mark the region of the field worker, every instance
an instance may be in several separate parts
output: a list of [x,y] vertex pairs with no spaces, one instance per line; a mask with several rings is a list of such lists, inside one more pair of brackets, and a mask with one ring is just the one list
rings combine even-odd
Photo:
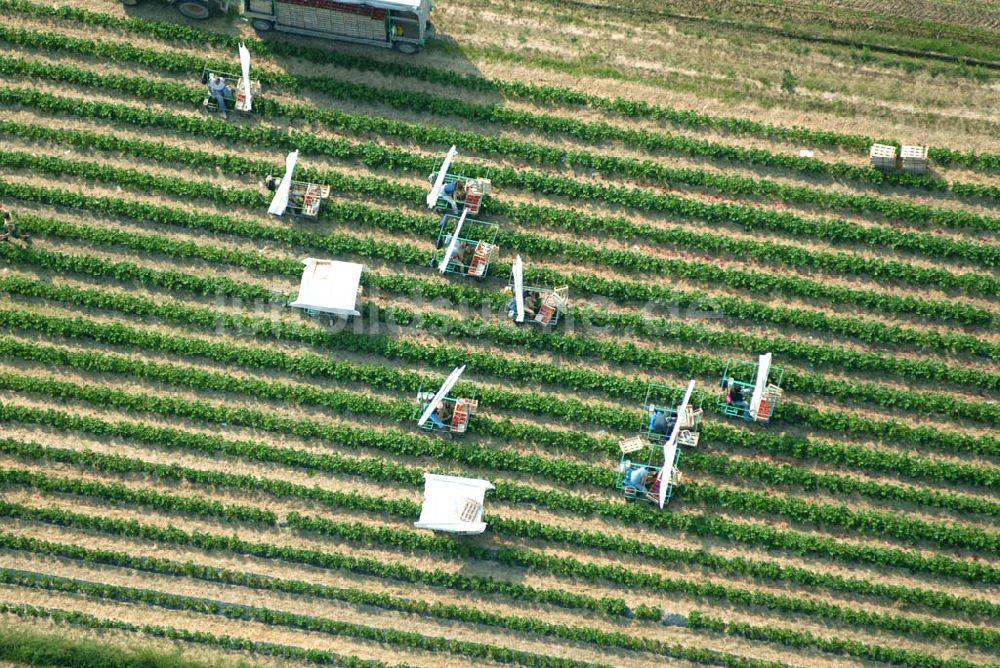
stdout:
[[11,212],[0,206],[0,218],[3,224],[3,230],[0,234],[0,241],[13,243],[12,239],[20,239],[24,242],[26,246],[31,244],[30,236],[21,232],[13,219]]
[[231,89],[224,78],[213,73],[209,77],[208,86],[210,95],[214,98],[224,118],[228,120],[228,113],[226,107],[226,99],[233,99],[233,93]]
[[666,435],[670,434],[676,421],[675,418],[667,416],[666,412],[658,409],[651,418],[650,425],[650,431],[657,434]]
[[440,430],[447,430],[446,420],[449,424],[452,416],[450,407],[447,403],[443,402],[430,414],[430,419]]
[[278,187],[280,185],[281,179],[271,175],[266,176],[265,184],[269,191],[275,191]]
[[457,181],[444,185],[442,192],[442,198],[448,201],[453,211],[458,212],[458,201],[464,201],[466,192],[464,184]]
[[648,490],[645,484],[647,477],[650,471],[647,467],[640,467],[627,473],[625,480],[626,485],[634,488],[641,493],[646,493]]
[[737,408],[742,409],[743,413],[742,415],[745,420],[750,420],[749,408],[749,404],[744,398],[742,388],[733,381],[730,381],[729,388],[726,399],[728,404]]

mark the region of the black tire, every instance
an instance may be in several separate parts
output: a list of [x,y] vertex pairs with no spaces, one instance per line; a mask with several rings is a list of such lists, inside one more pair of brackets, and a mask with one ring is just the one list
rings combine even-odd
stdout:
[[274,25],[271,21],[268,21],[264,19],[254,18],[251,23],[252,27],[259,32],[266,32],[272,30]]
[[409,42],[401,42],[395,42],[394,47],[399,52],[407,55],[411,55],[416,53],[419,49],[419,47]]
[[213,6],[206,0],[180,0],[174,4],[178,12],[187,18],[194,20],[204,20],[210,18],[213,13]]

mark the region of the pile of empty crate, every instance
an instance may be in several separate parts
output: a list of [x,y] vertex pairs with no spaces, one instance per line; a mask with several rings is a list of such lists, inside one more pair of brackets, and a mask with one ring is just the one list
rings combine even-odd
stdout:
[[893,171],[900,170],[908,173],[923,174],[928,171],[927,147],[906,145],[900,148],[898,157],[896,145],[872,144],[870,151],[870,158],[872,167],[884,171]]

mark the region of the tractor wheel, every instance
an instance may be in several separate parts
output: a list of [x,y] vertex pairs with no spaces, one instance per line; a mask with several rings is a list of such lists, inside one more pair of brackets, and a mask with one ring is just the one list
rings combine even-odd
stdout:
[[210,18],[213,12],[212,7],[207,0],[181,0],[175,4],[178,11],[187,18],[195,20],[204,20]]
[[394,43],[394,48],[401,53],[409,55],[415,54],[418,50],[417,46],[409,42],[401,42],[403,41]]
[[269,21],[262,19],[257,18],[252,20],[251,24],[254,29],[260,32],[265,32],[269,31],[273,29],[273,23]]

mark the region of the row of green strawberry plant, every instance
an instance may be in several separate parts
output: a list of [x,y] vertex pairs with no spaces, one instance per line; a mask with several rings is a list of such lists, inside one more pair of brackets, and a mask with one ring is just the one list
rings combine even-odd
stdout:
[[[599,577],[624,585],[745,605],[759,606],[789,614],[806,614],[854,625],[952,640],[975,646],[991,647],[999,639],[998,634],[973,628],[848,609],[826,603],[708,583],[695,583],[683,578],[671,579],[653,575],[624,579],[616,569],[591,569],[588,578]],[[121,458],[82,453],[88,466],[117,473],[131,471],[219,488],[234,487],[240,490],[310,499],[331,507],[410,519],[420,513],[419,504],[411,501],[367,497],[352,493],[340,493],[248,476],[193,470],[178,466],[156,465]],[[509,565],[527,562],[537,565],[539,561],[523,550],[504,548],[505,557],[493,557],[494,552],[487,548],[470,548],[450,538],[427,538],[409,531],[365,527],[362,535],[357,534],[360,524],[301,517],[293,512],[285,519],[290,527],[355,540],[371,540],[377,535],[390,544],[406,543],[409,549],[433,550],[479,559],[497,559]],[[486,519],[496,533],[528,536],[581,546],[628,551],[631,541],[622,538],[562,529],[549,530],[538,522],[512,521],[490,516]],[[115,491],[117,487],[95,483],[81,486],[78,481],[37,474],[8,475],[0,480],[9,484],[31,485],[35,481],[42,490],[77,494],[117,505],[130,500]],[[159,495],[156,507],[188,512],[192,502],[190,498]],[[268,519],[262,519],[253,507],[241,508],[231,519],[270,524]],[[557,566],[560,574],[581,570],[581,563],[570,558],[546,562]],[[59,462],[78,459],[69,453],[52,453]],[[32,452],[30,447],[20,449],[19,455],[26,456],[50,454],[43,451]],[[419,471],[415,471],[408,484],[419,488]]]
[[[81,290],[65,287],[53,292],[35,284],[32,294],[52,298],[57,297],[82,306],[119,310],[135,314],[153,314],[168,321],[253,334],[257,337],[298,341],[322,348],[357,352],[426,365],[430,363],[442,367],[465,364],[476,373],[515,379],[519,383],[533,381],[555,386],[600,391],[611,395],[639,400],[645,396],[646,384],[641,380],[596,373],[584,369],[563,367],[517,360],[501,360],[493,356],[450,347],[421,345],[372,334],[360,335],[349,332],[328,332],[290,322],[233,314],[223,314],[215,310],[186,306],[177,302],[164,304],[153,300],[98,290]],[[875,420],[837,411],[822,410],[787,401],[782,410],[786,421],[836,433],[851,433],[914,446],[990,454],[1000,450],[1000,441],[988,436],[977,437],[926,427],[912,427],[895,420]],[[34,314],[15,311],[2,311],[0,316],[10,327],[35,328],[72,327],[76,336],[95,337],[95,323],[87,322],[78,327]],[[912,470],[912,464],[906,463],[903,470]],[[118,335],[112,334],[110,341],[116,343]]]
[[[1000,634],[979,629],[892,615],[853,610],[824,602],[714,584],[655,576],[640,582],[615,581],[621,584],[641,585],[644,590],[652,587],[659,591],[734,604],[763,607],[786,614],[804,614],[853,625],[951,640],[974,646],[989,646],[1000,639]],[[313,500],[333,508],[374,513],[407,519],[420,515],[420,504],[405,500],[391,501],[359,495],[333,492],[249,476],[194,470],[174,465],[155,465],[119,457],[62,451],[14,442],[17,448],[10,448],[7,441],[3,450],[30,458],[40,456],[63,463],[83,461],[88,467],[116,473],[139,472],[159,478],[178,480],[219,488],[235,487],[239,490]],[[562,544],[628,552],[631,541],[618,537],[551,527],[534,521],[512,521],[490,515],[487,519],[494,533],[548,540]],[[94,484],[78,492],[71,485],[75,481],[37,474],[30,478],[0,479],[9,484],[31,485],[36,479],[43,490],[78,494],[116,504],[123,503],[122,498]],[[289,524],[298,529],[338,535],[346,534],[355,539],[357,524],[305,518],[290,515]],[[410,532],[393,532],[394,537],[410,538],[410,548],[443,550],[452,555],[456,551],[447,538],[421,541]],[[515,564],[529,557],[516,557],[522,550],[508,549],[502,561]],[[254,507],[242,507],[238,519],[255,522]],[[658,552],[672,552],[646,546],[642,556],[664,559]],[[405,482],[416,489],[423,483],[420,471],[414,471],[414,476]],[[176,510],[186,513],[189,499],[176,496]],[[463,555],[480,559],[489,557],[489,550],[478,551]],[[647,619],[658,611],[654,608],[644,608],[642,616]],[[574,560],[563,560],[562,564],[578,570]],[[522,628],[517,629],[546,633],[542,629]],[[631,640],[624,648],[638,649]],[[597,577],[608,577],[604,571],[596,571]]]
[[[92,352],[77,352],[40,345],[29,346],[4,338],[0,343],[6,356],[54,365],[157,382],[159,386],[180,387],[317,406],[334,411],[376,416],[406,423],[413,415],[413,405],[406,401],[384,401],[355,393],[246,378],[159,363],[143,362],[131,358]],[[808,503],[795,498],[722,488],[704,483],[689,483],[683,487],[682,497],[685,501],[747,512],[764,513],[786,517],[795,522],[820,526],[840,526],[851,530],[915,542],[927,541],[945,545],[994,552],[1000,551],[998,536],[972,527],[948,526],[911,519],[879,511],[856,511],[842,505]],[[486,468],[537,474],[567,485],[584,484],[611,488],[616,480],[616,473],[603,466],[586,466],[498,449],[489,450],[485,459],[481,448],[466,444],[441,447],[440,442],[421,439],[394,453],[418,457],[452,458],[464,464]],[[554,431],[477,416],[476,432],[502,439],[533,442],[543,446],[572,450],[585,435],[571,432]],[[114,394],[95,396],[84,389],[79,395],[123,408],[122,397]],[[0,385],[21,390],[31,387],[20,377],[0,375]],[[40,386],[41,391],[67,397],[74,390],[62,383],[51,387]],[[158,410],[158,403],[145,401],[141,394],[130,405],[139,410]]]
[[681,659],[687,658],[685,653],[668,650],[664,643],[618,632],[610,633],[580,625],[552,624],[536,618],[500,614],[466,605],[457,605],[439,602],[429,603],[356,588],[341,588],[236,571],[229,569],[178,562],[160,558],[137,558],[122,552],[100,551],[28,538],[7,537],[0,534],[0,544],[14,544],[19,550],[39,554],[66,556],[91,563],[100,563],[152,573],[197,579],[202,581],[257,590],[295,594],[421,616],[501,628],[511,631],[537,634],[553,638],[636,651],[651,651]]
[[[548,256],[559,255],[575,261],[581,260],[611,267],[629,273],[650,273],[675,276],[694,281],[725,285],[732,289],[757,291],[860,305],[873,310],[914,314],[926,317],[954,319],[964,323],[988,322],[994,317],[989,310],[954,300],[932,300],[845,287],[806,278],[745,270],[726,270],[711,262],[663,259],[637,252],[605,249],[595,245],[573,241],[562,241],[536,234],[501,231],[497,240],[503,246],[513,245],[515,250]],[[176,177],[156,176],[130,169],[117,169],[109,165],[33,155],[12,151],[0,156],[0,163],[8,167],[60,174],[69,174],[144,189],[154,188],[176,195],[224,201],[228,204],[256,208],[266,203],[266,197],[257,191],[230,189],[221,191],[211,183],[195,183]],[[962,289],[973,294],[995,294],[994,278],[972,274],[955,274],[939,269],[900,269],[900,275],[909,275],[915,285],[931,284],[942,289]],[[439,228],[430,217],[408,215],[398,210],[352,221],[390,231],[435,236]],[[183,162],[203,161],[209,164],[243,162],[240,171],[264,175],[278,171],[278,165],[157,145],[161,161],[171,156]],[[384,195],[394,190],[421,191],[373,178],[360,179],[335,172],[318,173],[301,169],[300,178],[326,183],[368,181],[364,187],[352,189],[371,192],[375,186]],[[852,264],[848,256],[830,256],[835,267]],[[657,297],[660,291],[644,286],[631,291]],[[324,218],[339,217],[330,207],[323,214]],[[787,247],[789,257],[801,253],[796,249]],[[182,159],[178,151],[186,154]]]
[[[622,128],[603,122],[587,122],[572,118],[521,111],[499,106],[478,104],[419,91],[397,91],[329,77],[306,77],[272,69],[261,71],[255,70],[263,83],[295,91],[314,90],[337,99],[388,106],[409,111],[455,116],[467,121],[525,127],[549,133],[559,133],[589,142],[614,140],[649,151],[663,151],[777,167],[812,174],[822,174],[874,184],[889,184],[1000,199],[1000,188],[969,183],[953,184],[935,176],[887,173],[868,167],[775,153],[761,149],[740,147],[666,133]],[[598,164],[592,154],[544,147],[528,142],[498,139],[487,133],[454,132],[454,141],[481,151],[550,163],[602,169],[634,177],[640,164],[642,177],[705,186],[706,171],[657,168],[650,161],[618,160]],[[89,40],[0,26],[0,36],[6,41],[23,46],[97,56],[116,62],[135,62],[149,67],[194,74],[206,66],[223,70],[229,63],[225,61],[211,61],[175,52],[156,51],[125,43]],[[783,186],[773,181],[732,178],[716,181],[734,187],[735,191],[774,196],[838,207],[865,200],[830,194],[808,188]],[[55,66],[9,60],[8,72],[23,76],[53,78],[90,86],[99,86],[99,80],[71,67],[61,71]],[[266,98],[258,101],[258,110],[266,115],[282,115],[285,107]],[[154,81],[136,81],[134,92],[160,99]]]
[[174,594],[158,591],[76,580],[49,575],[20,573],[9,569],[0,569],[0,583],[10,586],[73,594],[91,599],[140,604],[240,621],[256,622],[270,626],[289,628],[327,635],[379,643],[400,648],[442,653],[478,660],[527,666],[534,668],[611,668],[605,665],[526,652],[490,644],[450,639],[440,636],[429,636],[414,632],[375,627],[271,609]]
[[[557,104],[573,107],[585,106],[627,117],[652,119],[669,122],[681,128],[705,128],[735,134],[800,143],[836,146],[865,154],[872,143],[887,143],[899,145],[898,141],[798,127],[777,126],[748,119],[715,116],[622,98],[608,98],[563,87],[489,78],[396,61],[386,61],[279,40],[262,40],[207,31],[183,25],[130,18],[120,18],[67,6],[41,5],[23,0],[0,0],[1,8],[41,17],[53,17],[156,37],[160,39],[235,49],[244,40],[255,54],[278,57],[291,57],[345,68],[413,79],[455,88],[459,91],[473,90],[527,100],[548,107]],[[978,169],[1000,169],[1000,155],[985,153],[963,152],[931,147],[930,156],[939,163],[962,165]]]
[[212,649],[247,652],[252,654],[320,665],[334,665],[346,668],[389,668],[388,663],[372,660],[364,660],[351,656],[345,656],[331,651],[296,647],[271,643],[230,635],[219,636],[203,631],[193,631],[160,625],[146,624],[135,624],[112,618],[100,618],[85,612],[61,610],[57,608],[0,602],[0,613],[30,620],[45,620],[60,625],[68,625],[90,630],[109,630],[202,645]]
[[[89,196],[69,191],[0,180],[0,195],[27,201],[68,208],[80,209],[90,214],[103,214],[222,234],[235,235],[249,239],[275,241],[287,246],[295,246],[341,254],[349,253],[391,261],[424,263],[425,255],[418,249],[374,242],[361,246],[354,238],[343,235],[318,235],[290,228],[265,225],[224,215],[203,213],[114,198]],[[733,297],[715,296],[709,304],[705,294],[673,290],[659,296],[678,308],[717,312],[731,317],[758,322],[769,322],[784,328],[791,326],[856,338],[868,343],[912,346],[936,352],[963,353],[1000,358],[1000,346],[964,333],[940,333],[827,314],[765,305],[760,302]],[[447,297],[453,302],[481,306],[488,298],[491,306],[501,306],[499,297],[455,283],[444,289],[440,284],[424,281],[419,285],[428,298]],[[647,328],[645,317],[610,313],[593,309],[572,309],[594,325],[630,328],[640,333]],[[631,296],[616,287],[607,295],[595,290],[596,286],[575,275],[561,275],[558,280],[584,292],[623,300]],[[329,203],[336,211],[336,216],[347,221],[378,213],[369,207],[339,202]],[[416,284],[404,283],[404,277],[398,277],[400,291],[411,291]],[[667,336],[679,335],[666,329],[667,320],[655,322]],[[542,280],[528,270],[530,280]],[[380,285],[386,286],[388,277],[380,277]],[[236,294],[229,288],[223,288],[223,294]],[[264,299],[264,294],[252,297]]]
[[[495,532],[499,526],[508,533],[547,538],[672,563],[687,563],[726,575],[781,582],[889,599],[896,602],[989,617],[1000,616],[1000,607],[980,600],[910,587],[902,587],[810,571],[802,568],[755,561],[741,557],[726,558],[701,550],[679,549],[617,538],[604,533],[576,531],[535,522],[505,521],[494,516],[490,519]],[[379,459],[347,458],[335,454],[319,453],[272,446],[257,442],[231,441],[215,435],[188,432],[131,422],[112,423],[96,418],[34,408],[0,405],[3,419],[45,425],[61,429],[138,441],[169,450],[235,457],[257,462],[276,463],[308,470],[375,478],[419,487],[422,476],[421,470]],[[46,457],[56,461],[92,465],[107,460],[112,471],[122,471],[128,461],[121,457],[61,450],[16,442],[9,439],[4,442],[4,451],[21,456]],[[624,604],[603,601],[596,607],[568,594],[569,599],[546,596],[544,602],[604,611],[610,614],[625,614]],[[351,568],[385,577],[388,573],[384,569],[374,570],[369,560],[358,561],[347,558],[348,562],[323,562],[324,567]],[[444,578],[445,585],[485,592],[481,584]],[[390,577],[427,583],[427,578],[417,578],[411,568],[400,572],[390,571]],[[498,495],[526,499],[524,490],[508,491],[510,483],[500,483]],[[513,590],[501,589],[508,596],[541,600],[513,585]],[[287,492],[288,486],[267,487],[270,492]],[[307,498],[324,493],[314,489],[304,489]],[[442,577],[436,570],[429,578],[441,585]],[[132,462],[128,465],[144,471],[148,464]],[[659,611],[649,610],[650,614],[658,617]]]
[[960,658],[945,659],[914,650],[872,644],[853,639],[820,637],[807,630],[788,629],[783,627],[755,626],[743,622],[727,621],[707,616],[699,611],[692,611],[688,616],[689,625],[695,629],[712,631],[759,641],[777,643],[797,649],[810,648],[834,654],[910,668],[982,668],[982,664],[976,663]]
[[[783,357],[805,360],[814,365],[835,366],[839,369],[895,373],[910,380],[945,382],[988,389],[1000,388],[1000,375],[983,370],[928,360],[913,360],[903,357],[843,350],[828,346],[762,336],[750,335],[663,319],[648,319],[639,314],[598,317],[594,308],[575,308],[565,313],[566,322],[619,329],[624,333],[670,342],[679,341],[695,342],[713,347],[738,349],[749,353],[765,349]],[[178,241],[159,236],[65,222],[24,213],[19,219],[22,229],[37,234],[110,245],[189,259],[193,258],[296,278],[301,272],[301,263],[292,259],[266,258],[258,253]],[[61,271],[81,272],[92,276],[103,275],[171,289],[184,289],[201,294],[223,294],[249,300],[261,300],[283,303],[289,300],[262,286],[239,282],[222,277],[193,276],[170,270],[153,271],[125,262],[112,262],[93,257],[77,255],[70,256],[41,250],[10,251],[4,254],[13,261],[34,264]],[[399,276],[383,276],[369,272],[365,274],[364,285],[390,294],[420,295],[422,299],[448,298],[453,304],[474,307],[487,306],[497,311],[508,300],[502,293],[474,292],[459,285],[444,287],[440,281],[425,281]],[[311,242],[308,247],[326,249],[335,246],[338,253],[372,247],[366,241],[350,236],[301,233],[299,238]],[[411,254],[405,246],[390,259]],[[380,310],[380,317],[393,316]]]
[[[974,261],[986,267],[996,266],[1000,252],[996,247],[931,234],[911,232],[884,226],[866,226],[841,220],[804,218],[788,213],[728,203],[711,204],[688,198],[664,196],[665,211],[680,218],[704,220],[713,223],[738,224],[750,231],[757,229],[771,229],[788,234],[815,236],[827,242],[886,246],[924,254],[932,258],[951,257]],[[580,231],[599,231],[628,239],[639,238],[677,244],[709,244],[704,235],[636,223],[620,217],[587,216],[577,211],[505,202],[494,197],[487,203],[490,210],[522,222],[538,223]],[[46,138],[67,143],[120,150],[124,146],[130,146],[130,153],[141,149],[143,142],[89,137],[89,133],[52,130],[38,127],[24,128],[15,123],[5,123],[4,130],[13,133],[28,133],[35,139]],[[48,95],[19,101],[40,104],[49,112],[57,110],[79,114],[81,110],[69,102]],[[343,155],[343,141],[321,140],[312,144],[313,148],[334,155]],[[134,120],[128,109],[116,108],[113,113]],[[4,94],[9,97],[25,94],[9,90]],[[230,131],[226,137],[237,141],[236,134]],[[282,139],[272,134],[268,135],[269,140]],[[264,142],[258,133],[254,141]],[[184,131],[192,131],[188,123]]]
[[[423,455],[436,449],[438,458],[454,460],[465,465],[495,471],[509,471],[533,474],[571,486],[586,483],[601,484],[595,478],[608,478],[607,487],[613,486],[617,473],[555,460],[473,445],[447,447],[436,441],[401,433],[320,424],[314,421],[282,418],[251,409],[233,409],[170,397],[159,397],[14,374],[3,374],[0,378],[3,387],[12,391],[36,393],[87,402],[97,407],[107,406],[207,422],[240,426],[312,439],[320,439],[352,447],[369,447],[405,455]],[[539,494],[537,490],[505,483],[505,489],[518,489],[511,502],[531,502],[551,508],[625,519],[655,527],[704,535],[714,535],[732,540],[803,553],[817,553],[839,560],[894,564],[911,570],[956,575],[975,573],[977,577],[1000,579],[1000,570],[981,564],[954,560],[940,555],[928,557],[894,548],[878,548],[735,521],[716,515],[688,513],[680,515],[654,512],[648,508],[554,492]],[[962,528],[928,526],[921,532],[943,544],[979,546],[990,543],[994,538],[979,531],[967,531]],[[911,535],[889,516],[883,525],[904,540]],[[779,502],[773,507],[790,515],[801,509],[794,498],[783,508]],[[752,505],[754,493],[745,493],[740,497]],[[828,514],[833,520],[838,514],[833,506]],[[856,515],[839,515],[850,522]]]
[[[654,162],[564,150],[492,135],[424,126],[367,115],[352,114],[302,105],[289,105],[265,100],[258,103],[258,112],[270,117],[292,118],[309,122],[321,122],[336,132],[399,138],[423,144],[462,145],[483,154],[520,157],[536,162],[591,170],[663,185],[678,183],[710,188],[733,195],[770,197],[828,208],[844,208],[863,213],[877,213],[888,218],[913,223],[988,230],[1000,230],[1000,219],[953,208],[941,208],[915,204],[898,198],[832,193],[817,189],[694,169],[671,168]],[[600,199],[645,210],[671,212],[694,200],[660,193],[642,188],[595,184],[567,177],[511,167],[485,166],[474,163],[456,163],[455,170],[468,176],[488,175],[495,184],[531,190],[545,194]],[[69,66],[50,65],[36,66],[22,60],[0,59],[0,71],[27,76],[66,79],[95,87],[107,87],[132,93],[145,99],[184,102],[203,97],[203,90],[172,83],[162,83],[119,75],[107,77]],[[435,159],[378,144],[362,143],[361,147],[376,147],[394,157],[384,163],[424,175],[435,168]],[[331,140],[313,136],[303,150],[330,149]],[[39,42],[61,39],[48,34],[36,34]],[[51,109],[51,103],[43,96],[30,99]],[[205,64],[200,59],[188,64],[200,73]],[[129,106],[113,105],[119,108],[119,116],[128,114]],[[332,140],[334,147],[344,140]]]
[[[70,320],[51,316],[21,314],[18,318],[0,315],[0,321],[11,327],[52,336],[89,339],[106,344],[208,359],[253,370],[262,368],[295,373],[309,378],[319,376],[391,391],[413,391],[433,385],[439,378],[375,364],[357,364],[311,353],[291,354],[279,351],[139,330],[118,324],[106,325],[79,318]],[[763,450],[778,455],[812,459],[878,473],[889,473],[935,481],[945,480],[975,486],[993,486],[998,480],[993,468],[933,460],[846,444],[816,441],[784,434],[751,433],[713,422],[702,427],[708,437],[734,447]],[[634,430],[642,419],[633,412],[544,395],[504,390],[480,384],[463,383],[455,388],[500,409],[539,413],[576,424],[591,423],[620,430]],[[812,479],[804,471],[796,477],[805,485],[834,486],[838,491],[871,490],[874,495],[885,498],[911,498],[899,488],[871,487],[847,480]],[[10,277],[0,280],[0,288],[21,294],[67,300],[66,289]],[[574,451],[614,454],[615,443],[571,433],[569,437]],[[989,454],[996,451],[998,444],[987,439],[935,443],[938,448]],[[944,507],[980,508],[983,513],[989,506],[973,505],[971,501],[941,497],[940,492],[926,491],[920,500]],[[45,355],[39,346],[26,351],[23,344],[5,339],[2,344],[6,354],[28,358],[34,354]],[[137,315],[148,313],[149,302],[130,300],[130,307],[119,309]],[[86,301],[87,305],[108,308],[107,301]],[[207,318],[197,324],[211,326],[214,320]]]
[[[369,322],[380,321],[390,330],[415,326],[433,332],[446,332],[449,338],[480,340],[486,339],[499,346],[550,352],[573,357],[591,357],[648,368],[671,369],[682,375],[719,376],[726,360],[712,355],[660,350],[581,335],[538,331],[476,319],[455,318],[437,313],[419,313],[397,306],[380,309],[369,304],[364,307]],[[864,382],[829,379],[819,375],[786,370],[783,382],[785,388],[852,401],[860,399],[895,409],[933,412],[990,423],[1000,421],[1000,408],[988,404],[971,402],[938,392],[917,392],[912,389],[902,390]],[[97,265],[84,273],[99,273],[101,263],[106,266],[112,263],[86,256],[70,256],[44,251],[3,249],[0,254],[27,256],[37,264],[60,271],[81,271],[80,265]],[[282,264],[289,275],[298,275],[302,268],[293,260],[269,261],[252,253],[248,259],[258,271],[264,265]],[[133,276],[149,278],[149,272],[128,263],[114,263],[114,276],[120,279]],[[170,272],[166,278],[172,284],[212,283],[199,277]]]

